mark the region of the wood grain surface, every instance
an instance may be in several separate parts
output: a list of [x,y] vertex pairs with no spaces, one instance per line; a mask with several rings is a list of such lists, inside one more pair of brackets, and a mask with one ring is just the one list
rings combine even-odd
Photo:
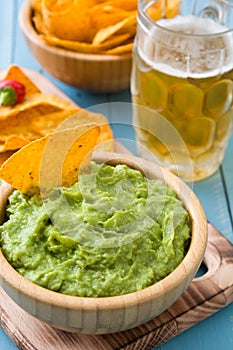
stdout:
[[94,350],[118,350],[122,349],[129,350],[148,350],[167,341],[226,306],[233,301],[233,245],[209,223],[209,239],[203,263],[207,266],[207,272],[202,276],[194,279],[191,284],[177,301],[173,305],[160,315],[145,324],[130,330],[118,333],[105,335],[84,335],[62,331],[51,327],[28,314],[12,301],[0,287],[0,325],[19,348],[23,350]]

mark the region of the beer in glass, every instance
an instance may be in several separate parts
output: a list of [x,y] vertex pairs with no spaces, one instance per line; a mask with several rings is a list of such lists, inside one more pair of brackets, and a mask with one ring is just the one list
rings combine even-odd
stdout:
[[139,0],[138,7],[138,26],[133,55],[133,65],[131,81],[131,90],[133,106],[133,123],[135,130],[139,155],[153,160],[175,173],[186,181],[196,181],[211,175],[217,170],[223,159],[226,146],[232,132],[233,102],[233,34],[231,26],[233,22],[233,2],[225,0],[200,1],[196,0],[161,0],[155,1]]

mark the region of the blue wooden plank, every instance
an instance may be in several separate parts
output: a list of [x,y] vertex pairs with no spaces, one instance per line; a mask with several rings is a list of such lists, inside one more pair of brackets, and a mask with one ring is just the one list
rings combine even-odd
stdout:
[[107,95],[102,93],[101,94],[88,92],[78,88],[70,86],[65,83],[64,83],[53,77],[47,72],[43,69],[41,69],[40,72],[43,75],[48,79],[56,86],[61,90],[77,104],[81,107],[84,108],[90,107],[99,104],[106,102]]
[[137,148],[135,139],[135,135],[133,127],[132,118],[132,107],[131,102],[130,91],[131,90],[127,89],[122,91],[111,94],[108,96],[110,113],[109,118],[110,124],[114,132],[114,135],[119,142],[120,142],[128,149],[134,154],[137,155]]
[[0,349],[3,350],[17,350],[18,348],[16,346],[6,334],[0,327]]
[[[222,169],[223,173],[223,178],[226,189],[226,191],[228,194],[228,199],[229,211],[231,216],[231,220],[233,220],[233,136],[232,136],[227,147],[225,157],[223,163]],[[233,232],[233,227],[232,230]]]
[[13,44],[12,39],[14,36],[14,0],[8,0],[7,3],[7,7],[4,3],[6,2],[4,0],[0,0],[0,70],[2,70],[6,68],[11,62],[11,57]]
[[232,350],[233,346],[233,336],[232,332],[233,326],[233,305],[229,305],[229,306],[206,319],[183,333],[172,339],[168,342],[153,350],[205,350],[218,350],[222,349],[227,350]]
[[209,178],[205,180],[195,183],[193,188],[201,202],[207,215],[207,219],[221,231],[227,238],[233,242],[232,216],[233,210],[233,137],[232,137],[227,148],[223,163],[219,170],[215,174]]
[[232,230],[232,226],[229,214],[228,209],[227,199],[225,193],[225,189],[222,182],[221,173],[219,169],[216,173],[207,179],[197,182],[193,184],[193,189],[200,201],[205,211],[208,220],[221,232],[225,235],[228,239],[233,241]]
[[40,67],[38,63],[35,59],[28,47],[22,32],[20,28],[19,21],[19,13],[24,1],[22,0],[12,1],[14,1],[15,8],[15,12],[14,16],[15,20],[15,41],[14,45],[12,61],[11,63],[13,63],[17,64],[23,68],[27,68],[32,69],[39,71]]

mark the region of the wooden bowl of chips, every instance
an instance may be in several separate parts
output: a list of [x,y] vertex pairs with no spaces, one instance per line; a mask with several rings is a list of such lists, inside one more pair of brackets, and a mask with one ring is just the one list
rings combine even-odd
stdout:
[[[202,208],[197,198],[190,188],[174,175],[152,163],[132,156],[105,152],[96,152],[93,159],[98,163],[107,163],[112,165],[125,164],[132,168],[141,170],[148,179],[160,179],[174,190],[189,214],[191,226],[191,239],[185,256],[175,269],[164,278],[149,287],[127,294],[104,297],[83,297],[67,295],[47,289],[29,281],[15,270],[6,259],[0,250],[0,284],[13,300],[24,309],[37,318],[59,329],[89,334],[103,334],[117,332],[132,328],[144,323],[161,313],[177,300],[193,279],[203,259],[207,241],[207,222]],[[7,184],[0,188],[0,214],[1,224],[5,219],[5,208],[9,194],[14,189]],[[146,259],[145,252],[140,250],[143,261]],[[133,252],[132,265],[137,253]],[[144,264],[146,269],[150,269],[150,264]],[[139,272],[144,267],[142,262]]]
[[[92,92],[103,93],[114,92],[129,88],[132,60],[132,51],[133,41],[136,29],[136,10],[131,10],[137,2],[133,0],[128,4],[128,11],[122,9],[119,16],[119,21],[113,25],[108,24],[108,28],[100,28],[102,16],[94,13],[92,17],[98,30],[92,35],[92,39],[84,37],[82,39],[90,42],[80,41],[79,33],[89,33],[93,29],[81,28],[76,36],[65,35],[69,30],[72,31],[73,27],[69,28],[69,23],[72,23],[72,11],[64,19],[57,16],[52,12],[52,20],[49,12],[47,17],[47,11],[44,20],[48,19],[48,23],[42,22],[42,6],[40,0],[26,0],[21,8],[19,20],[20,26],[29,48],[36,59],[46,71],[56,78],[70,85]],[[111,18],[118,18],[115,13],[115,9],[112,5],[112,10],[113,14]],[[89,14],[84,13],[78,8],[77,12],[87,16],[91,18]],[[66,28],[65,34],[59,32],[58,28]],[[76,19],[75,26],[77,27],[79,22]],[[91,1],[95,5],[99,2]],[[82,17],[85,23],[86,17]],[[83,6],[82,2],[77,2]],[[99,6],[96,10],[100,11]],[[58,23],[54,20],[57,19]]]

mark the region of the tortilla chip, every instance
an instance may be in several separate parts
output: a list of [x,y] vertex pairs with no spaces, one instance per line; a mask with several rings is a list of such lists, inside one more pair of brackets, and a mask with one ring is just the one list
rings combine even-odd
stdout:
[[27,110],[33,109],[35,106],[39,114],[40,114],[57,110],[71,109],[75,109],[77,108],[75,104],[67,100],[63,100],[56,96],[51,94],[40,93],[36,93],[31,95],[26,98],[20,103],[13,107],[9,106],[4,106],[0,108],[0,120],[2,119],[9,118],[16,115],[16,114],[25,112]]
[[42,197],[48,194],[53,187],[62,186],[69,187],[77,181],[79,171],[83,161],[87,158],[90,162],[92,152],[98,141],[97,141],[100,134],[100,127],[94,124],[85,125],[49,134],[28,144],[15,153],[3,163],[0,169],[0,178],[14,187],[23,193],[30,196],[36,195],[37,196],[41,195]]
[[111,128],[106,117],[101,114],[97,113],[93,113],[85,110],[81,110],[66,121],[68,122],[72,121],[74,125],[81,125],[85,123],[95,123],[99,125],[100,127],[100,134],[98,140],[98,145],[97,147],[99,151],[106,151],[113,152],[114,150],[114,136]]
[[[96,124],[100,126],[100,134],[98,140],[98,146],[97,146],[99,151],[114,152],[114,138],[112,130],[108,123],[107,119],[104,115],[97,113],[91,112],[83,109],[79,109],[81,110],[74,114],[70,117],[66,119],[62,122],[56,125],[56,131],[68,129],[87,124],[92,123]],[[53,127],[55,131],[55,125],[56,121],[54,119]],[[48,116],[44,122],[47,123]],[[48,132],[48,129],[45,131]]]
[[95,113],[82,109],[80,110],[70,116],[66,111],[52,113],[45,115],[47,116],[42,115],[35,118],[34,119],[31,124],[31,128],[36,132],[40,132],[42,136],[43,136],[54,131],[59,131],[72,128],[90,123],[98,124],[101,128],[99,139],[99,143],[109,140],[113,140],[113,134],[108,122],[107,118],[101,114]]
[[0,152],[13,151],[17,150],[22,147],[29,143],[30,141],[27,139],[18,135],[10,135],[6,140],[6,141],[2,143],[0,141]]
[[136,17],[138,1],[136,0],[70,0],[32,0],[32,10],[33,8],[32,20],[41,39],[45,41],[49,45],[82,53],[95,54],[106,54],[106,51],[133,41],[136,33]]
[[[153,21],[157,21],[159,20],[163,17],[164,18],[172,18],[179,14],[180,12],[180,8],[179,8],[181,1],[182,0],[168,0],[165,2],[162,0],[158,0],[150,6],[148,8],[146,12],[149,18],[150,17]],[[165,9],[164,7],[165,5]]]
[[41,0],[33,0],[31,5],[32,9],[33,10],[39,12],[37,13],[41,13]]
[[[16,150],[20,148],[30,142],[42,136],[55,130],[57,126],[65,119],[77,112],[78,110],[77,108],[71,109],[59,110],[52,106],[49,106],[41,104],[43,105],[33,107],[23,111],[11,117],[0,120],[0,152],[8,150]],[[53,116],[54,122],[51,123],[51,115]],[[38,118],[44,122],[37,122]]]
[[132,11],[127,11],[124,9],[118,7],[112,6],[111,2],[105,2],[102,4],[98,4],[100,5],[95,6],[89,10],[90,22],[91,27],[95,29],[96,32],[100,30],[101,29],[111,26],[133,15],[136,17],[136,8]]
[[[57,111],[45,114],[39,115],[32,119],[31,123],[30,124],[30,129],[36,133],[41,134],[39,135],[44,136],[47,134],[54,132],[62,122],[78,111],[78,109],[72,111],[70,114],[70,110],[67,110]],[[75,125],[72,126],[75,127]]]
[[31,81],[23,71],[22,69],[15,65],[11,65],[13,66],[10,66],[7,72],[5,77],[2,79],[6,80],[9,79],[13,79],[18,81],[24,85],[25,87],[26,92],[26,96],[29,96],[40,92],[39,88]]
[[133,47],[134,44],[133,43],[130,43],[120,46],[114,48],[106,51],[106,54],[113,55],[119,55],[129,53],[131,54]]
[[43,21],[43,19],[41,13],[37,12],[36,11],[32,18],[32,22],[33,22],[36,29],[39,34],[42,34],[49,35],[48,31]]
[[105,5],[109,5],[123,9],[127,11],[137,10],[138,0],[126,0],[128,1],[122,0],[107,0],[109,1],[105,1]]
[[32,121],[31,126],[32,130],[41,134],[41,136],[44,136],[55,131],[59,131],[72,128],[90,123],[94,123],[99,125],[101,130],[98,140],[98,150],[109,152],[113,152],[114,150],[113,133],[111,127],[109,126],[107,118],[101,114],[93,113],[83,109],[81,110],[71,115],[72,116],[67,115],[67,111],[58,112],[47,114],[46,116],[42,115],[37,117]]
[[63,100],[53,95],[41,93],[37,93],[30,96],[13,108],[7,106],[0,108],[0,152],[8,150],[17,150],[27,143],[44,135],[38,128],[33,127],[34,120],[38,117],[42,115],[46,120],[46,116],[52,113],[56,113],[56,117],[60,120],[59,113],[64,113],[63,119],[70,116],[79,110],[79,108],[71,102]]
[[136,19],[135,15],[132,15],[115,24],[99,30],[96,34],[92,42],[95,45],[99,44],[105,41],[105,40],[118,32],[128,25],[131,24],[133,25],[136,24]]
[[167,7],[165,13],[165,17],[168,18],[173,18],[179,14],[180,12],[180,8],[181,0],[170,0],[169,2],[168,0]]
[[[76,105],[71,101],[61,99],[55,95],[42,93],[36,87],[36,93],[27,96],[21,103],[14,106],[0,106],[0,153],[12,152],[11,154],[33,141],[53,132],[66,120],[81,110],[82,117],[76,118],[72,125],[70,121],[66,124],[68,128],[73,128],[79,125],[83,125],[91,122],[99,124],[101,129],[100,136],[97,142],[103,146],[99,146],[101,150],[109,151],[113,151],[113,138],[112,131],[108,123],[107,118],[90,112],[86,112]],[[34,86],[19,67],[13,66],[8,71],[8,75],[15,74],[12,78],[27,81],[28,86]],[[121,36],[110,38],[109,42],[100,46],[111,47],[113,40],[119,40]],[[122,35],[121,39],[127,39],[128,35]],[[6,158],[2,156],[2,163]]]
[[48,44],[52,46],[55,46],[74,51],[81,52],[79,53],[99,54],[120,44],[129,39],[130,35],[130,34],[127,33],[116,36],[112,36],[108,38],[105,42],[100,44],[94,45],[90,43],[86,43],[82,42],[67,40],[60,39],[56,37],[49,35],[45,35],[41,34],[40,37]]
[[1,166],[14,152],[15,151],[13,151],[8,151],[0,153],[0,168]]
[[43,4],[47,11],[51,12],[53,15],[53,13],[56,14],[62,13],[70,10],[70,8],[74,8],[73,7],[75,0],[44,0],[43,3]]
[[[61,112],[60,110],[50,106],[45,105],[41,105],[39,108],[36,106],[23,111],[15,115],[8,118],[1,120],[0,118],[0,142],[6,142],[8,138],[12,135],[17,135],[21,137],[25,138],[29,140],[33,140],[41,136],[40,129],[36,130],[32,126],[34,119],[42,115],[45,119],[48,112]],[[74,109],[70,114],[71,116],[75,111]]]
[[44,23],[47,29],[50,34],[57,37],[61,39],[70,40],[75,40],[81,42],[91,42],[93,35],[89,20],[89,9],[98,3],[96,0],[82,0],[74,1],[70,0],[60,1],[48,0],[44,0],[41,4],[41,10],[43,18]]

